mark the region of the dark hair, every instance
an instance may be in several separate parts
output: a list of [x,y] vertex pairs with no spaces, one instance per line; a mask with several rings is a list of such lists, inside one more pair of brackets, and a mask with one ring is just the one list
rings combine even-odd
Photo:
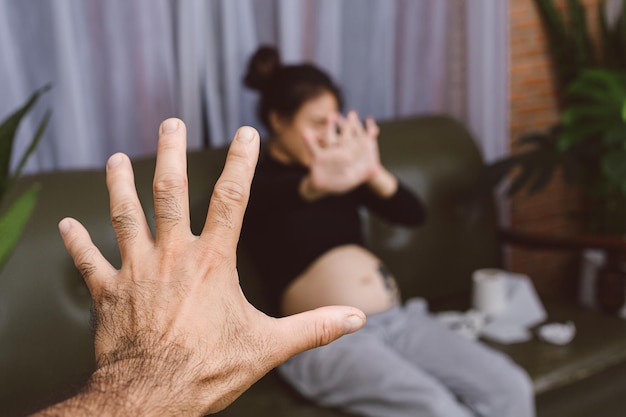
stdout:
[[267,46],[261,46],[249,60],[246,74],[243,80],[245,86],[260,92],[260,97],[257,109],[257,114],[262,123],[271,130],[269,115],[271,111],[277,112],[280,116],[291,119],[305,102],[325,92],[333,94],[337,100],[339,108],[343,108],[343,99],[340,89],[324,71],[311,64],[289,65],[282,65],[279,53],[275,47]]

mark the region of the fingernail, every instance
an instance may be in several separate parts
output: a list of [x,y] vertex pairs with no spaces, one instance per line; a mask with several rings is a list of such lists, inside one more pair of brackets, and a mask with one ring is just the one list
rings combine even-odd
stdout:
[[355,315],[350,315],[352,316],[347,317],[344,322],[344,334],[349,334],[354,332],[362,328],[365,323],[365,321],[362,317]]
[[237,136],[238,140],[243,142],[244,143],[250,143],[254,137],[255,133],[254,134],[254,129],[250,127],[243,127],[239,129]]
[[175,119],[171,119],[171,118],[166,120],[162,123],[161,128],[162,133],[170,133],[175,132],[178,128],[178,121]]
[[58,227],[61,234],[64,235],[70,230],[71,225],[69,220],[68,219],[64,219],[59,223]]
[[122,156],[119,154],[113,154],[109,159],[107,163],[107,167],[110,168],[112,168],[118,165],[122,162]]

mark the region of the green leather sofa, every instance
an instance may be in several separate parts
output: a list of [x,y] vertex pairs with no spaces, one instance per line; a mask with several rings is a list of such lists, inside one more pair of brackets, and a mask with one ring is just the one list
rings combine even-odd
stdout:
[[[57,222],[64,216],[76,217],[88,228],[94,241],[108,259],[119,266],[119,256],[109,219],[108,200],[103,170],[46,173],[23,178],[18,189],[37,181],[41,186],[40,201],[23,237],[0,276],[0,417],[23,415],[69,394],[86,378],[94,364],[93,341],[90,329],[90,296],[57,234]],[[404,297],[425,296],[434,308],[466,308],[469,298],[471,272],[478,268],[500,266],[502,243],[493,202],[489,194],[474,192],[484,166],[481,155],[471,136],[463,125],[443,116],[426,116],[381,122],[380,147],[384,163],[422,196],[429,210],[428,223],[413,232],[385,225],[373,218],[368,220],[368,235],[372,249],[387,262],[398,278]],[[543,300],[551,320],[573,320],[579,333],[571,344],[560,347],[534,340],[516,345],[498,346],[528,371],[535,384],[539,416],[626,416],[626,322],[615,317],[579,307],[571,300]],[[225,416],[320,417],[345,416],[340,411],[321,409],[301,399],[278,378],[275,372],[271,372],[219,415]],[[224,164],[225,148],[189,152],[189,179],[193,229],[199,232],[205,216],[211,189]],[[154,158],[134,161],[137,187],[149,222],[153,222],[151,187]],[[261,284],[246,261],[245,253],[239,252],[238,259],[241,284],[251,302],[262,308]]]

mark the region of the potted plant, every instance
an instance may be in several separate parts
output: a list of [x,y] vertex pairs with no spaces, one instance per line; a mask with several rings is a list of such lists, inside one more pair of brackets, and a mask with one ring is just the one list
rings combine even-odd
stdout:
[[47,111],[40,123],[26,151],[21,157],[15,171],[11,173],[10,164],[16,132],[23,118],[33,108],[40,96],[51,87],[45,86],[34,93],[24,105],[4,120],[0,125],[0,270],[2,268],[19,239],[26,224],[35,206],[38,192],[38,186],[34,185],[9,202],[8,197],[13,185],[20,176],[23,168],[28,158],[35,149],[46,128],[51,112]]
[[595,303],[606,311],[615,313],[626,306],[626,166],[626,5],[622,0],[621,9],[613,23],[608,23],[605,12],[606,1],[600,1],[598,12],[601,37],[597,43],[592,42],[588,28],[586,10],[579,0],[568,0],[563,11],[557,8],[553,0],[534,0],[547,36],[560,114],[560,121],[545,132],[534,132],[520,137],[514,145],[519,151],[490,165],[486,171],[489,184],[492,188],[504,178],[511,178],[507,192],[510,196],[522,190],[532,193],[542,190],[559,170],[563,172],[566,183],[576,185],[585,199],[587,209],[584,214],[585,226],[590,235],[574,238],[552,238],[554,245],[582,249],[592,247],[605,249],[605,262],[595,275]]
[[506,178],[510,178],[506,194],[511,195],[524,190],[532,194],[541,190],[550,182],[557,170],[562,170],[567,183],[577,185],[589,203],[590,208],[587,214],[587,228],[591,233],[626,236],[626,139],[626,6],[622,8],[614,24],[609,26],[604,12],[605,2],[600,2],[598,11],[602,36],[595,50],[588,30],[586,11],[579,0],[568,0],[566,10],[560,11],[551,0],[534,0],[547,36],[561,118],[556,125],[544,132],[533,132],[519,138],[514,144],[518,151],[488,166],[486,177],[490,188]]

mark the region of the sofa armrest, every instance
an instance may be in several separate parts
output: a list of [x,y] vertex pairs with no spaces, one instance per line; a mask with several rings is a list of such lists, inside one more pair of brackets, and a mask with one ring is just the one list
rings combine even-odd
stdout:
[[604,250],[606,254],[604,259],[603,266],[596,272],[595,281],[595,298],[598,306],[607,313],[615,314],[626,304],[626,240],[618,237],[591,235],[567,236],[554,236],[526,233],[509,230],[499,230],[501,242],[525,247],[530,249],[555,250],[564,250],[581,251],[585,249],[597,249]]
[[555,236],[515,231],[510,229],[500,229],[499,236],[503,243],[521,246],[531,249],[566,250],[581,250],[589,248],[600,249],[604,250],[610,253],[619,254],[626,257],[626,240],[616,237],[593,235],[565,236]]

